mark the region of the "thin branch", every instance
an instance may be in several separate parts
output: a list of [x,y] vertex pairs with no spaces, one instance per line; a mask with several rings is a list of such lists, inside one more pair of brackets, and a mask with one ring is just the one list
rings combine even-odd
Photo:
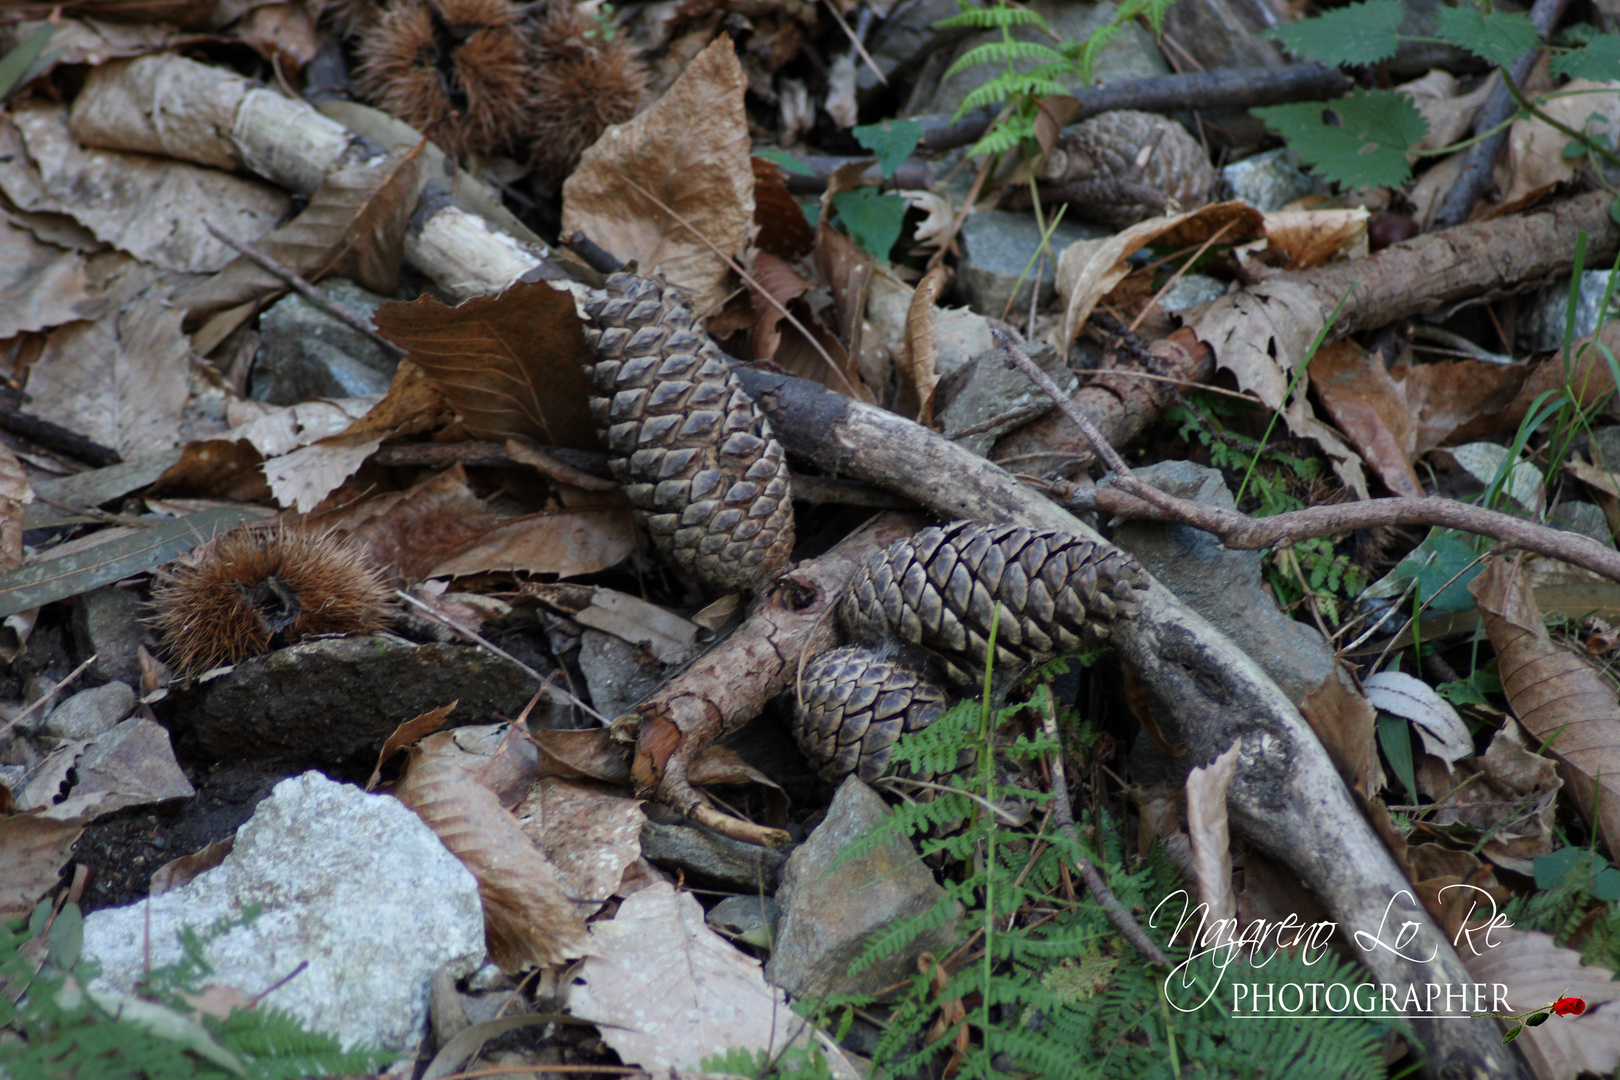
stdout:
[[875,63],[860,38],[847,23],[837,6],[832,0],[826,0],[826,6],[832,15],[837,24],[847,36],[860,57],[885,88],[889,85],[888,79]]
[[1064,766],[1062,744],[1056,718],[1056,708],[1050,685],[1046,685],[1043,706],[1040,711],[1043,730],[1049,740],[1057,743],[1058,749],[1048,760],[1051,775],[1054,815],[1060,830],[1073,846],[1076,866],[1088,890],[1102,907],[1117,930],[1154,965],[1166,968],[1171,966],[1168,957],[1150,938],[1108,887],[1095,865],[1086,856],[1075,825]]
[[322,311],[368,337],[394,356],[405,357],[406,351],[380,335],[368,322],[325,297],[308,281],[293,270],[247,243],[239,241],[220,230],[205,218],[202,223],[210,234],[265,270],[286,282],[310,303]]
[[991,329],[998,344],[1009,353],[1011,363],[1036,382],[1080,429],[1106,464],[1116,473],[1112,485],[1073,493],[1067,504],[1076,509],[1094,509],[1125,517],[1165,521],[1188,525],[1214,534],[1230,549],[1259,550],[1354,530],[1394,525],[1426,525],[1457,529],[1488,537],[1587,569],[1620,582],[1620,552],[1590,538],[1442,497],[1380,499],[1312,507],[1257,520],[1240,512],[1172,496],[1136,478],[1122,458],[1067,395],[1006,335]]

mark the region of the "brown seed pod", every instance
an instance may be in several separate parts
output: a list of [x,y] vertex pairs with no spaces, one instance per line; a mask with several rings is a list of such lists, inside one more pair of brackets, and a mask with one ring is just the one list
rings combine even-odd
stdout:
[[948,703],[945,692],[909,666],[890,657],[885,651],[862,646],[848,646],[824,652],[804,667],[792,725],[793,734],[802,752],[824,782],[835,783],[852,773],[868,783],[876,780],[887,771],[897,738],[929,726],[947,711]]
[[160,631],[168,661],[180,677],[188,680],[210,669],[266,653],[275,647],[318,635],[369,632],[382,628],[391,619],[391,591],[360,545],[328,533],[286,528],[259,530],[242,527],[212,539],[159,571],[152,595],[154,614],[148,622]]
[[611,454],[611,468],[660,553],[713,588],[731,590],[754,588],[784,565],[794,544],[794,525],[786,457],[767,420],[732,372],[732,364],[703,330],[674,288],[661,281],[618,272],[586,304],[586,339],[596,354],[591,411]]
[[918,646],[941,657],[947,678],[960,685],[974,685],[982,676],[993,613],[1000,607],[994,667],[1016,670],[1105,639],[1113,621],[1135,614],[1137,591],[1147,588],[1147,579],[1136,560],[1119,549],[1059,532],[961,521],[923,530],[873,556],[855,575],[837,604],[839,622],[849,639],[867,643],[893,641]]
[[646,68],[624,35],[567,2],[554,2],[532,21],[530,32],[534,101],[529,120],[534,159],[541,172],[559,182],[576,168],[582,153],[611,125],[626,122],[634,116],[643,101],[649,79]]
[[509,0],[399,0],[360,33],[354,87],[372,103],[421,130],[432,128],[431,138],[450,154],[460,158],[470,152],[490,153],[514,144],[523,131],[532,102],[523,38],[518,27],[518,10]]
[[[1218,177],[1202,145],[1177,122],[1156,114],[1127,110],[1103,113],[1068,129],[1049,155],[1040,182],[1044,201],[1070,201],[1071,211],[1121,228],[1169,209],[1172,203],[1181,210],[1194,209],[1212,200]],[[1149,192],[1158,205],[1149,205],[1132,196],[1132,192]],[[1146,152],[1146,157],[1138,169],[1138,159]]]

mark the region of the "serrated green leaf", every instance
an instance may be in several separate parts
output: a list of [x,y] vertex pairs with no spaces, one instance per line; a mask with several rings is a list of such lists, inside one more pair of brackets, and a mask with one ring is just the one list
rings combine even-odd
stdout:
[[858,126],[853,129],[852,134],[861,146],[877,155],[881,172],[885,178],[892,177],[901,164],[907,160],[922,137],[924,127],[920,122],[908,120],[885,120],[879,124]]
[[753,155],[770,161],[790,172],[805,175],[813,176],[817,175],[813,169],[784,151],[774,148],[758,148],[752,151]]
[[1438,9],[1439,38],[1475,54],[1500,67],[1510,67],[1521,55],[1540,44],[1540,36],[1526,13],[1485,12],[1472,6],[1442,7]]
[[1267,33],[1283,43],[1289,51],[1306,58],[1332,64],[1374,64],[1393,57],[1399,45],[1398,30],[1406,14],[1400,0],[1365,0],[1289,26],[1275,28]]
[[1601,34],[1595,36],[1582,47],[1573,51],[1559,54],[1552,59],[1550,67],[1553,74],[1563,76],[1601,81],[1620,79],[1620,35]]
[[[1347,186],[1399,186],[1411,176],[1405,153],[1428,133],[1428,123],[1408,96],[1396,90],[1366,91],[1357,87],[1349,97],[1330,103],[1299,103],[1251,109],[1251,113],[1284,138],[1292,150],[1319,175]],[[1330,127],[1324,120],[1324,109],[1331,109],[1341,119],[1338,127]]]
[[899,238],[907,205],[906,199],[896,194],[880,194],[871,188],[860,188],[852,191],[838,192],[833,197],[833,204],[837,212],[839,221],[852,239],[867,252],[882,260],[887,260],[890,251]]
[[1416,579],[1419,602],[1435,613],[1459,613],[1475,608],[1474,600],[1467,587],[1483,568],[1476,560],[1478,554],[1472,545],[1451,534],[1440,534],[1425,539],[1395,570],[1399,578]]

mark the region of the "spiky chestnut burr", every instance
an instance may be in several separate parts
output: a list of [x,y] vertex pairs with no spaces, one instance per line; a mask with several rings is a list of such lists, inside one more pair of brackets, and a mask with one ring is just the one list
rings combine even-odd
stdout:
[[590,373],[595,391],[589,406],[610,452],[613,472],[660,553],[713,589],[736,590],[756,587],[785,564],[795,541],[787,460],[765,417],[732,372],[731,362],[709,338],[673,287],[661,281],[618,272],[586,304],[586,339],[598,357]]
[[535,165],[548,177],[559,182],[575,169],[583,152],[597,140],[608,126],[628,121],[637,113],[647,91],[648,71],[626,37],[566,0],[555,0],[531,20],[529,33],[534,99],[528,122]]
[[241,527],[212,539],[158,571],[151,602],[154,612],[148,623],[159,630],[169,665],[183,680],[316,635],[370,632],[383,628],[392,617],[390,588],[360,545],[332,534],[282,527],[263,531]]
[[463,157],[469,152],[490,153],[515,144],[523,133],[532,101],[525,45],[518,27],[518,10],[510,0],[397,0],[377,20],[361,30],[357,50],[360,62],[354,73],[354,88],[372,103],[421,130],[432,129],[432,139],[452,156]]
[[949,705],[945,692],[912,668],[882,651],[863,646],[845,646],[821,654],[804,667],[791,730],[799,747],[822,780],[834,784],[853,772],[863,781],[873,782],[886,772],[898,737],[924,729],[943,715]]
[[1133,558],[1116,548],[1059,532],[958,521],[945,526],[925,529],[873,556],[855,575],[836,606],[840,624],[848,638],[865,643],[895,641],[920,647],[940,657],[947,678],[960,685],[972,685],[982,678],[993,612],[1000,607],[994,668],[1016,670],[1103,640],[1114,622],[1136,612],[1136,592],[1147,588],[1147,577]]

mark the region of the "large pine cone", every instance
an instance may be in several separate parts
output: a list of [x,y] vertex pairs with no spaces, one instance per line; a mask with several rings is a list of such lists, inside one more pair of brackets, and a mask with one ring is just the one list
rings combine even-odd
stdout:
[[875,650],[860,646],[848,646],[827,651],[806,665],[791,728],[802,753],[825,782],[836,783],[852,772],[867,783],[878,779],[887,770],[898,736],[924,729],[945,713],[948,704],[945,692],[911,668]]
[[918,646],[941,657],[947,678],[963,686],[981,679],[995,605],[1003,610],[997,630],[995,668],[1016,670],[1105,639],[1113,621],[1136,613],[1135,593],[1148,585],[1140,564],[1119,549],[1058,532],[959,521],[943,527],[929,528],[876,554],[858,571],[838,603],[838,619],[848,637],[868,644],[890,640]]
[[612,469],[660,553],[713,588],[731,590],[754,587],[785,564],[795,542],[787,460],[766,419],[733,374],[730,361],[695,322],[690,310],[667,283],[619,272],[587,304],[586,339],[599,357],[591,373],[598,396],[591,397],[592,414],[612,454]]
[[[1203,146],[1178,123],[1156,114],[1127,110],[1102,113],[1067,130],[1047,158],[1040,182],[1044,202],[1070,201],[1070,212],[1122,227],[1174,208],[1185,211],[1204,205],[1213,198],[1218,177]],[[1130,196],[1128,190],[1113,190],[1128,181],[1153,197],[1153,206]],[[1149,142],[1157,143],[1140,171],[1135,170],[1136,157]]]

